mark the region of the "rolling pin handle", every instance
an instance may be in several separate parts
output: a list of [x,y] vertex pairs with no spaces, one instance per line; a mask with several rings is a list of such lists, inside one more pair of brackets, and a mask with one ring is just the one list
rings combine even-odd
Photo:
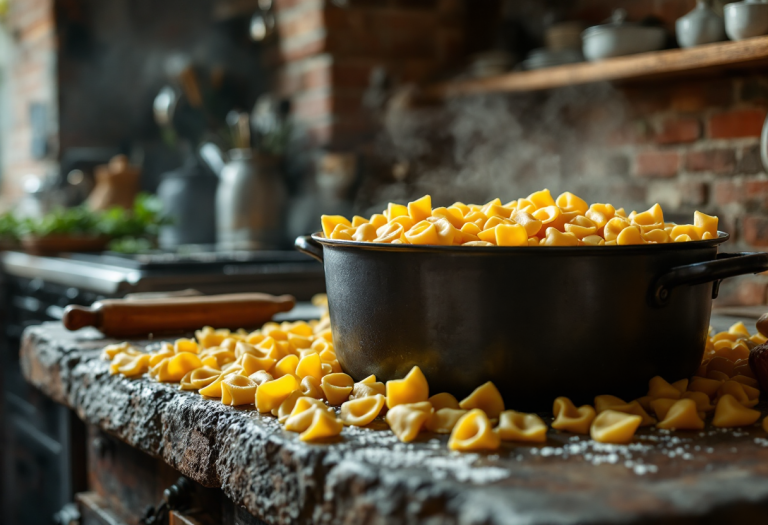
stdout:
[[70,305],[65,308],[62,320],[63,324],[68,330],[72,331],[91,326],[98,327],[101,323],[101,311],[86,307],[77,305]]

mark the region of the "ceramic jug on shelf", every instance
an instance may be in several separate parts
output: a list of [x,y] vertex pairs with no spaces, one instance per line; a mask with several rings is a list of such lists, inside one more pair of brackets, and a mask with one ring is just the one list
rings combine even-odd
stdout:
[[698,0],[697,5],[693,10],[676,21],[676,32],[678,44],[684,48],[693,47],[699,45],[722,41],[726,39],[724,20],[712,10],[709,0]]

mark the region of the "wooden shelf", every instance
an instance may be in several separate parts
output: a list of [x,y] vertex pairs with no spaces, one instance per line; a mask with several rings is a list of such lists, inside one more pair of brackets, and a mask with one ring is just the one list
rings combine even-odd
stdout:
[[673,75],[689,75],[720,71],[726,69],[752,68],[768,64],[768,35],[737,42],[723,42],[699,46],[687,49],[674,49],[614,58],[596,62],[586,62],[530,71],[513,72],[493,77],[447,82],[430,86],[425,90],[428,96],[441,98],[453,96],[500,92],[525,92],[604,81],[633,81]]

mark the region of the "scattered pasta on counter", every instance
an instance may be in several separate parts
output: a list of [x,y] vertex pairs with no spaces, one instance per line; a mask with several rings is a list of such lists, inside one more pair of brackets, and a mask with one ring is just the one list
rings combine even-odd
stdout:
[[595,203],[591,205],[572,193],[566,192],[554,199],[547,188],[527,196],[504,204],[497,198],[484,205],[466,204],[458,202],[448,207],[432,208],[431,196],[427,195],[407,205],[389,203],[387,209],[368,218],[355,216],[351,221],[342,216],[322,216],[321,220],[323,236],[328,239],[391,244],[485,246],[600,246],[658,244],[714,239],[718,237],[718,218],[695,211],[693,224],[681,225],[665,221],[662,207],[658,203],[645,211],[626,214],[623,208],[616,209],[612,204]]
[[[553,420],[549,425],[538,415],[508,410],[498,389],[491,381],[481,385],[461,400],[446,392],[430,394],[428,380],[416,365],[401,379],[379,382],[374,374],[357,382],[341,370],[332,341],[328,312],[319,321],[268,323],[255,332],[221,330],[207,327],[196,332],[194,339],[179,339],[172,343],[162,343],[158,349],[148,353],[127,343],[106,346],[101,356],[109,362],[109,373],[132,378],[147,375],[160,382],[179,383],[179,390],[189,390],[228,406],[253,406],[262,414],[272,414],[287,431],[298,433],[301,441],[316,441],[339,436],[345,426],[367,426],[383,418],[399,441],[412,442],[423,432],[448,435],[448,449],[456,451],[493,451],[504,442],[545,443],[550,425],[555,431],[589,436],[597,442],[621,444],[631,442],[639,428],[651,426],[668,431],[699,431],[705,428],[709,417],[713,427],[730,428],[756,425],[762,413],[754,408],[760,400],[760,388],[748,361],[750,348],[768,341],[762,334],[751,335],[743,323],[734,324],[727,332],[709,333],[702,362],[694,377],[670,382],[659,376],[650,379],[647,394],[631,402],[612,395],[597,395],[593,405],[576,406],[566,397],[558,397],[553,404]],[[428,214],[427,203],[418,201],[408,208],[416,214]],[[575,197],[565,197],[566,206],[581,206]],[[579,233],[591,232],[589,225],[579,223]],[[546,195],[537,195],[534,200],[546,203]],[[768,416],[762,420],[762,426],[768,433]],[[595,208],[594,218],[606,209]],[[321,297],[314,303],[325,305]],[[647,216],[640,221],[653,223]]]

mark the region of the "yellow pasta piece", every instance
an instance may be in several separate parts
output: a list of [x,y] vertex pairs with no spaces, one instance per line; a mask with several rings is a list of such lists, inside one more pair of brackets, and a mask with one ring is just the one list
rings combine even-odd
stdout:
[[195,354],[199,353],[199,347],[197,342],[190,339],[183,338],[177,339],[174,343],[174,349],[175,353],[186,352]]
[[433,412],[425,423],[425,427],[428,431],[441,434],[450,434],[453,429],[460,418],[468,412],[467,410],[448,408],[441,408]]
[[605,246],[605,240],[598,235],[590,235],[585,237],[581,241],[583,245],[590,246]]
[[498,426],[496,430],[501,440],[506,441],[529,442],[542,443],[546,441],[547,426],[537,414],[528,414],[509,410],[501,413]]
[[322,378],[322,374],[321,359],[319,354],[315,353],[302,357],[295,370],[297,376],[302,379],[308,376],[311,376],[319,380]]
[[343,225],[351,228],[351,223],[345,217],[336,215],[334,216],[323,215],[321,218],[321,222],[323,234],[326,238],[330,238],[331,233],[333,232],[337,225]]
[[385,215],[389,221],[401,216],[408,216],[408,207],[404,205],[389,202]]
[[301,390],[295,390],[287,397],[283,401],[277,409],[273,409],[271,413],[278,418],[278,423],[284,424],[291,415],[295,407],[298,400],[304,396]]
[[633,438],[635,433],[643,420],[640,416],[628,414],[611,410],[607,410],[596,416],[592,424],[590,430],[590,434],[593,440],[603,443],[625,444],[630,442]]
[[184,377],[180,383],[180,390],[198,390],[207,386],[214,382],[221,374],[219,370],[205,366],[191,371],[186,375]]
[[718,400],[715,410],[715,414],[712,421],[713,426],[723,428],[749,426],[755,423],[761,416],[760,412],[744,406],[735,398],[729,394],[725,394]]
[[661,229],[657,229],[643,233],[642,234],[643,240],[647,243],[654,243],[663,244],[671,242],[671,239],[669,235],[665,230]]
[[520,211],[515,214],[513,218],[516,223],[524,227],[526,231],[529,238],[537,235],[540,231],[543,225],[541,221],[536,219],[530,214],[525,212]]
[[291,354],[286,356],[279,360],[275,365],[271,371],[271,373],[275,378],[279,378],[285,375],[296,375],[297,367],[299,363],[299,358],[296,356]]
[[428,400],[436,411],[443,408],[460,409],[460,405],[458,401],[452,394],[446,393],[439,393],[429,397]]
[[118,355],[122,353],[128,353],[136,355],[140,352],[134,347],[127,342],[122,342],[124,343],[108,345],[102,350],[102,358],[108,360],[112,360]]
[[299,439],[302,441],[311,441],[338,436],[342,431],[343,427],[343,423],[337,419],[335,415],[327,411],[319,410],[313,410],[313,418],[310,425],[305,431],[300,434]]
[[608,409],[633,415],[639,415],[642,419],[641,426],[647,426],[655,424],[656,420],[649,416],[639,402],[633,401],[629,403],[617,397],[608,395],[603,395],[595,397],[595,408],[597,415]]
[[707,395],[702,392],[697,392],[687,391],[682,394],[682,399],[688,399],[693,400],[696,404],[698,412],[706,413],[714,410],[715,406],[711,404],[711,400]]
[[461,417],[457,422],[452,431],[448,443],[449,450],[462,451],[495,450],[499,448],[501,440],[499,436],[492,428],[490,421],[485,412],[479,409],[472,409]]
[[232,366],[225,371],[221,372],[217,378],[205,387],[199,389],[198,393],[207,397],[219,398],[222,396],[221,383],[228,375],[237,374],[242,370],[237,366]]
[[[399,224],[403,227],[403,231],[405,232],[411,229],[415,224],[413,220],[408,216],[400,216],[391,220],[389,224]],[[402,237],[399,239],[402,240]]]
[[735,375],[731,377],[731,380],[741,383],[746,386],[748,386],[754,389],[759,389],[759,384],[757,380],[747,376],[741,375]]
[[356,215],[352,217],[351,225],[353,228],[357,228],[362,225],[364,224],[368,224],[369,220],[357,215]]
[[715,396],[719,388],[723,381],[720,381],[702,377],[694,376],[691,380],[688,389],[690,391],[697,392],[701,392],[707,395],[711,400]]
[[546,229],[546,237],[542,241],[540,245],[545,246],[578,246],[579,241],[575,234],[571,233],[563,233],[555,228],[551,227]]
[[266,371],[258,371],[248,376],[252,380],[259,386],[260,385],[266,382],[274,380],[274,377]]
[[686,392],[688,386],[689,380],[689,379],[685,378],[687,379],[682,379],[670,384],[674,387],[682,394],[682,393]]
[[699,414],[696,402],[691,399],[675,400],[666,413],[664,419],[657,424],[658,428],[673,430],[702,430],[705,424]]
[[219,346],[230,333],[229,330],[214,330],[211,326],[207,326],[195,332],[196,339],[200,345],[205,349]]
[[134,377],[142,375],[148,371],[150,356],[147,354],[135,355],[125,354],[121,354],[120,357],[127,357],[127,360],[119,363],[117,367],[117,372],[126,377]]
[[[743,405],[750,408],[756,405],[759,401],[759,390],[753,388],[738,382],[730,380],[723,382],[718,389],[718,397],[721,397],[726,394],[730,395]],[[751,390],[751,395],[747,393],[747,389]]]
[[456,234],[456,228],[448,221],[444,219],[439,219],[433,223],[436,227],[438,236],[438,240],[441,245],[452,245]]
[[165,345],[161,350],[155,353],[151,354],[150,358],[149,365],[152,368],[159,364],[163,360],[175,355],[175,353],[170,345]]
[[443,207],[433,209],[430,220],[442,219],[448,222],[456,229],[460,229],[464,225],[465,221],[463,216],[459,210],[450,210]]
[[660,420],[664,420],[669,410],[678,400],[674,399],[664,398],[653,399],[650,404],[658,419]]
[[676,388],[659,376],[654,376],[649,382],[649,387],[648,396],[655,398],[679,399],[681,396],[681,392]]
[[257,387],[255,399],[257,408],[261,413],[271,412],[274,408],[278,408],[283,401],[295,390],[299,389],[299,384],[293,375],[288,374],[276,379],[265,382]]
[[714,238],[718,238],[718,217],[707,215],[698,211],[694,211],[694,226],[705,233],[709,233]]
[[591,205],[584,215],[595,223],[599,231],[606,225],[608,221],[614,217],[616,209],[610,204],[595,203]]
[[377,229],[377,238],[372,242],[381,243],[391,243],[394,241],[399,239],[404,232],[404,229],[402,225],[397,223],[389,223]]
[[233,374],[227,377],[222,381],[221,386],[222,393],[221,402],[226,405],[235,406],[250,404],[254,403],[257,386],[255,382],[245,376]]
[[400,441],[405,442],[409,442],[416,438],[416,437],[426,422],[430,418],[432,411],[432,407],[430,403],[425,401],[416,403],[400,404],[390,409],[387,413],[385,418],[391,429]]
[[354,385],[354,381],[349,375],[342,373],[333,373],[323,376],[321,386],[326,398],[331,406],[338,406],[348,400]]
[[427,380],[418,366],[414,366],[404,379],[398,380],[391,380],[386,383],[386,389],[387,407],[391,409],[400,404],[411,404],[429,400],[429,392]]
[[670,237],[676,240],[676,242],[681,242],[676,239],[682,236],[688,236],[692,240],[701,240],[702,230],[692,225],[677,225],[673,227],[670,233]]
[[606,242],[611,241],[616,241],[620,233],[626,228],[630,226],[630,222],[626,219],[620,216],[611,218],[604,226],[604,238]]
[[589,209],[587,202],[575,195],[569,192],[564,192],[557,198],[556,203],[563,211],[575,211],[582,215],[584,215]]
[[380,394],[364,397],[347,401],[341,405],[341,420],[345,425],[358,426],[364,426],[369,424],[379,415],[383,408],[386,400],[384,396]]
[[324,399],[325,395],[321,387],[321,384],[319,380],[311,376],[307,376],[301,380],[300,385],[300,389],[304,396],[316,399]]
[[582,215],[579,215],[564,226],[567,233],[573,233],[577,238],[581,240],[586,237],[595,235],[597,231],[597,227],[593,221]]
[[377,382],[375,376],[371,375],[361,381],[354,384],[350,399],[355,399],[378,395],[382,395],[386,396],[386,387],[382,382]]
[[432,214],[432,207],[431,196],[425,194],[425,196],[408,204],[407,208],[409,216],[414,222],[418,222],[424,220]]
[[571,400],[565,397],[559,397],[554,401],[553,410],[555,419],[552,424],[552,428],[571,432],[579,434],[587,434],[596,414],[594,408],[588,405],[583,405],[577,409],[574,405]]
[[534,218],[542,223],[542,228],[545,232],[548,227],[550,227],[557,222],[563,212],[556,206],[552,205],[552,206],[543,207],[538,209],[531,214]]
[[706,378],[719,381],[722,382],[727,381],[731,378],[728,375],[722,372],[715,370],[714,370],[707,372],[706,377]]
[[388,221],[386,217],[382,214],[375,214],[370,217],[369,223],[378,229],[380,227],[385,225]]
[[528,234],[526,230],[522,225],[514,224],[500,224],[495,227],[496,244],[499,246],[528,246]]
[[[707,362],[706,372],[714,371],[718,371],[723,373],[729,377],[734,374],[735,363],[729,359],[725,357],[721,356],[714,356]],[[727,344],[730,342],[723,341]]]
[[630,225],[623,229],[617,236],[616,240],[618,245],[632,245],[645,244],[645,240],[639,227]]
[[480,409],[484,411],[489,418],[494,419],[498,418],[499,414],[505,410],[504,402],[500,393],[493,383],[489,381],[477,388],[467,397],[459,403],[461,409],[467,410],[476,409]]
[[405,238],[410,244],[419,245],[435,245],[439,244],[439,240],[436,226],[432,223],[425,221],[420,222],[404,234]]
[[528,196],[526,200],[535,205],[539,209],[550,206],[554,206],[556,203],[548,189],[546,189],[533,193]]
[[255,355],[247,353],[249,354],[244,354],[235,362],[243,368],[243,375],[248,376],[260,370],[268,371],[272,369],[276,363],[275,359],[264,357],[258,357]]
[[167,368],[164,372],[163,377],[158,376],[158,380],[164,382],[178,382],[190,371],[203,366],[199,357],[195,354],[187,352],[182,352],[177,354],[173,357],[168,359],[167,364]]

